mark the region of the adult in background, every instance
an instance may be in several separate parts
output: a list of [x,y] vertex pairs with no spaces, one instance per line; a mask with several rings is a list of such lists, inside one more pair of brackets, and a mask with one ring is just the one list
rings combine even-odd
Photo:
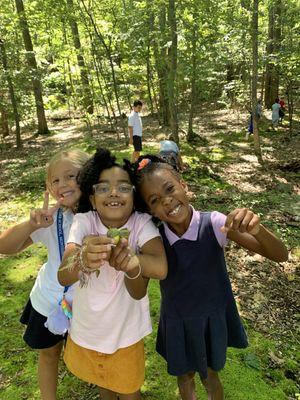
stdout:
[[142,119],[141,121],[140,113],[142,109],[143,103],[139,100],[135,100],[133,104],[133,110],[130,115],[128,120],[129,136],[129,144],[134,146],[134,150],[132,156],[132,162],[136,162],[138,159],[140,155],[140,151],[142,150]]

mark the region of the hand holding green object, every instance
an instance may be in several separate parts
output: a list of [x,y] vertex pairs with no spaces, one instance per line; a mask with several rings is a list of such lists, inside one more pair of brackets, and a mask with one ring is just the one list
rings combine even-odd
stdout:
[[128,239],[130,232],[127,228],[119,228],[121,229],[115,228],[110,228],[107,232],[107,237],[112,238],[115,240],[115,244],[119,244],[118,243],[122,237],[123,238]]

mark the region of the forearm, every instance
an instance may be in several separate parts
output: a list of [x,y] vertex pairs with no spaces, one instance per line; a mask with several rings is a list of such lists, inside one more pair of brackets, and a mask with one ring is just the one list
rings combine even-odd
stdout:
[[[124,278],[125,285],[130,296],[134,298],[135,300],[139,300],[143,298],[147,293],[148,279],[143,277],[142,273],[142,269],[140,274],[139,275],[140,267],[139,267],[127,272]],[[130,279],[127,277],[130,277],[134,279]],[[136,278],[134,277],[137,276]]]
[[25,248],[29,245],[32,244],[32,240],[30,238],[31,233],[36,229],[30,225],[29,220],[19,224],[1,233],[0,238],[0,253],[5,254],[13,254],[19,252]]
[[61,285],[64,286],[72,285],[73,284],[79,280],[80,274],[78,259],[79,255],[79,248],[77,247],[75,248],[64,255],[63,260],[59,268],[58,273],[58,280]]
[[131,126],[128,127],[129,135],[130,139],[134,138],[133,137],[133,127]]
[[262,255],[274,261],[278,262],[282,262],[287,261],[288,257],[288,253],[287,249],[281,240],[278,239],[274,234],[269,231],[262,225],[260,225],[260,229],[258,233],[254,236],[258,243],[260,248],[257,252]]
[[166,278],[167,274],[167,261],[165,257],[161,255],[153,254],[139,254],[139,259],[141,264],[143,276],[147,278],[152,278],[162,280]]

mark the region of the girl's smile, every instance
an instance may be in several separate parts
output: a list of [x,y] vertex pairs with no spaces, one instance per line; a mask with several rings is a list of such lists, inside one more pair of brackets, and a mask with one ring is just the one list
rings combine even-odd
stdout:
[[141,193],[151,213],[162,221],[166,222],[175,233],[180,236],[188,229],[192,215],[192,213],[186,193],[186,184],[175,177],[172,172],[164,169],[153,171],[150,176],[146,177],[141,188]]

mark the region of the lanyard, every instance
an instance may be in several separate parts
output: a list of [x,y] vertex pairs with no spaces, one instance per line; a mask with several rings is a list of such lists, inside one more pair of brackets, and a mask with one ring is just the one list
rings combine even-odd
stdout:
[[[57,212],[57,230],[58,244],[60,257],[60,261],[62,261],[62,259],[65,247],[65,243],[63,229],[63,212],[62,208],[59,208]],[[64,293],[66,293],[70,286],[69,284],[69,286],[65,286],[64,291]]]

